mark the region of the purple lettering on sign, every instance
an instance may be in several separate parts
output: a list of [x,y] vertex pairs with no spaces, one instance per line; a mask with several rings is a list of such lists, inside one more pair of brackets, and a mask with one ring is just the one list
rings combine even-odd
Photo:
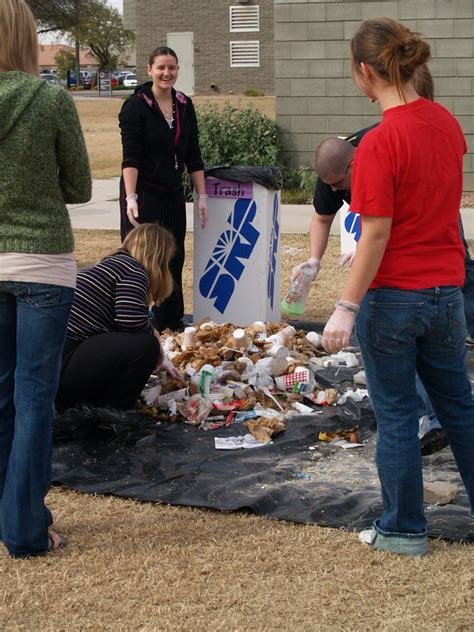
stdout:
[[235,199],[243,198],[248,199],[253,199],[253,181],[243,183],[211,178],[206,178],[206,192],[209,197],[217,197]]

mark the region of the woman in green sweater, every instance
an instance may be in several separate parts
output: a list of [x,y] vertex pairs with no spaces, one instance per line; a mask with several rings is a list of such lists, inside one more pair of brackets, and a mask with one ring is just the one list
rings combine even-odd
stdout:
[[38,47],[35,23],[30,10],[23,0],[0,0],[0,376],[0,537],[12,557],[36,556],[64,546],[65,537],[51,529],[52,517],[44,502],[51,480],[53,406],[58,384],[62,349],[74,290],[76,268],[73,252],[73,237],[66,203],[80,203],[90,200],[91,182],[88,160],[80,125],[72,99],[61,87],[49,85],[38,77]]

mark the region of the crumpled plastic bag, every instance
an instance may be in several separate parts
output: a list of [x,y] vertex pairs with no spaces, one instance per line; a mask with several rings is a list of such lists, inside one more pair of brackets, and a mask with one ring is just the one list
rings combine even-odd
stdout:
[[219,166],[212,166],[205,169],[205,177],[209,176],[226,180],[238,182],[247,182],[252,181],[263,186],[268,189],[279,190],[282,185],[282,176],[279,168],[271,166],[241,166],[221,165]]
[[185,422],[196,426],[202,423],[209,415],[213,407],[211,400],[204,398],[198,394],[194,394],[188,401],[177,404],[177,409],[183,417]]

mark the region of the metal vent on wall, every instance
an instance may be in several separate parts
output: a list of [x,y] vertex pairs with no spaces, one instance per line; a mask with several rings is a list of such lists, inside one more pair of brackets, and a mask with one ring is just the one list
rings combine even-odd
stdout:
[[260,67],[259,41],[230,41],[230,63],[231,67]]
[[229,6],[230,14],[230,32],[259,32],[259,5],[253,5],[251,6]]

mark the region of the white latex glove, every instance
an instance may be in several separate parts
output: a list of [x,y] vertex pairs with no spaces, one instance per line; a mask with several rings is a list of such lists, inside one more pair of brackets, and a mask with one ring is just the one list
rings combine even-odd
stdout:
[[184,382],[183,376],[179,370],[175,367],[169,359],[165,359],[156,367],[156,372],[165,372],[173,379],[180,380],[178,381]]
[[207,194],[198,194],[198,202],[197,207],[198,215],[201,225],[202,230],[206,227],[208,219],[207,198]]
[[311,268],[313,275],[312,282],[316,278],[321,266],[320,260],[315,258],[310,258],[304,262],[299,264],[293,268],[291,276],[291,282],[301,274],[301,270],[303,266]]
[[138,216],[138,211],[137,194],[131,194],[126,198],[127,206],[127,216],[131,224],[135,227],[140,225],[137,220]]
[[351,267],[354,260],[355,254],[356,253],[344,253],[346,254],[342,254],[338,260],[338,265],[342,267],[348,264],[349,267]]
[[359,310],[359,306],[346,301],[337,301],[335,310],[325,326],[322,339],[323,348],[329,353],[335,353],[348,345],[351,333],[353,329],[356,316]]

